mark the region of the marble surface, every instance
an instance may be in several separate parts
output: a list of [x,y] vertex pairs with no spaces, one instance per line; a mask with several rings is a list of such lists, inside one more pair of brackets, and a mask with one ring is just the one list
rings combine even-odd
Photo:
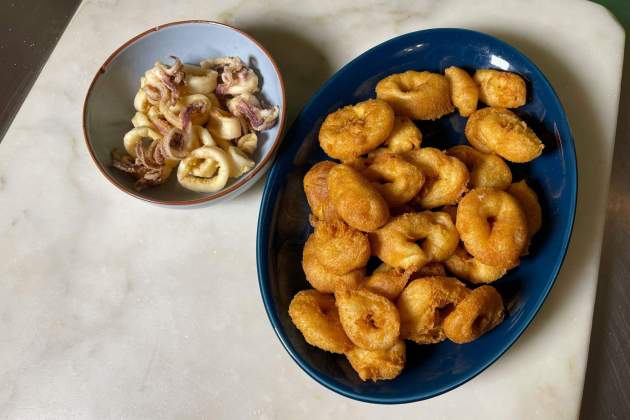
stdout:
[[[471,2],[463,0],[355,3],[345,0],[313,2],[296,7],[292,1],[189,1],[184,5],[158,0],[147,2],[93,0],[82,3],[0,146],[0,343],[0,418],[16,419],[303,418],[382,418],[386,415],[401,418],[575,418],[578,412],[587,354],[616,121],[624,37],[622,30],[604,8],[584,1],[503,1]],[[485,31],[511,43],[531,57],[551,79],[567,111],[577,145],[580,181],[576,227],[567,259],[551,295],[531,327],[508,353],[484,373],[458,389],[428,401],[398,406],[378,406],[352,401],[324,389],[304,374],[284,351],[268,323],[258,291],[255,264],[255,230],[262,183],[231,202],[196,210],[174,210],[151,206],[120,193],[100,175],[89,158],[82,139],[81,110],[84,94],[94,72],[111,52],[130,37],[158,23],[193,18],[214,19],[239,26],[259,38],[277,58],[286,78],[290,120],[307,98],[336,69],[362,51],[397,34],[430,27],[463,27]]]

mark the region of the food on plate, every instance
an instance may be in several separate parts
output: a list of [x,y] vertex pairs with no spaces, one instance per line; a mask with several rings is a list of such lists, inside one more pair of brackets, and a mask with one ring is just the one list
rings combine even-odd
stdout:
[[472,190],[463,197],[458,206],[456,221],[456,226],[466,250],[484,264],[509,268],[518,263],[519,257],[527,244],[528,236],[527,224],[524,212],[516,199],[506,192],[488,188],[478,188]]
[[390,300],[382,296],[364,289],[356,290],[346,290],[335,291],[335,298],[342,327],[350,340],[358,347],[368,350],[384,350],[392,347],[398,341],[400,326],[400,320],[397,308]]
[[472,291],[460,302],[456,306],[452,312],[445,317],[443,324],[443,331],[447,338],[457,343],[466,343],[471,342],[495,327],[503,321],[504,315],[504,310],[503,299],[493,286],[484,285]]
[[537,194],[530,188],[524,180],[523,180],[511,185],[507,190],[507,192],[517,199],[517,200],[524,212],[527,223],[528,233],[528,244],[524,251],[526,253],[531,239],[540,229],[542,225],[542,210],[538,200]]
[[520,163],[528,162],[540,156],[544,146],[534,131],[514,113],[504,108],[487,107],[476,111],[469,117],[465,129],[465,134],[470,144],[478,150],[485,153],[495,153],[511,162]]
[[468,253],[463,247],[459,246],[456,250],[444,263],[450,272],[458,278],[475,284],[484,283],[490,283],[499,279],[507,272],[507,268],[502,266],[491,266],[483,263]]
[[374,157],[363,172],[363,175],[373,183],[390,207],[398,207],[412,200],[420,191],[425,181],[425,177],[419,168],[406,160],[400,155],[393,153],[381,153]]
[[459,242],[459,235],[451,219],[447,214],[438,212],[425,211],[420,213],[407,213],[394,217],[384,226],[369,235],[373,254],[377,256],[388,265],[405,270],[418,270],[431,261],[442,261],[448,258],[455,250]]
[[364,268],[360,268],[341,275],[332,272],[319,262],[317,255],[316,242],[311,235],[304,245],[302,262],[302,266],[307,280],[313,288],[323,293],[333,293],[340,288],[357,288],[364,278],[365,274]]
[[[133,128],[122,138],[127,155],[112,150],[112,166],[135,177],[137,190],[165,183],[174,168],[178,166],[177,181],[185,188],[198,192],[215,192],[225,187],[230,178],[237,178],[250,171],[256,165],[252,159],[258,143],[257,133],[271,128],[276,124],[279,114],[279,107],[264,107],[256,95],[259,90],[258,79],[254,71],[243,63],[237,56],[203,60],[201,67],[182,63],[177,57],[172,57],[175,62],[169,66],[158,62],[141,77],[139,89],[134,98],[135,113],[132,119]],[[221,95],[221,101],[215,94]]]
[[418,120],[435,120],[453,111],[453,105],[451,101],[449,84],[445,77],[439,74],[423,71],[409,71],[391,75],[379,81],[376,87],[376,94],[378,98],[388,102],[397,114]]
[[391,132],[383,144],[391,151],[397,153],[402,153],[410,150],[419,148],[422,141],[422,133],[412,120],[407,117],[401,116],[396,116],[395,118],[393,127]]
[[328,185],[329,195],[338,214],[347,224],[363,232],[370,232],[375,230],[386,223],[389,217],[389,209],[386,201],[376,188],[370,181],[350,166],[343,164],[338,164],[330,170],[328,177]]
[[323,221],[319,221],[316,225],[311,238],[316,258],[328,271],[338,275],[342,275],[361,268],[366,265],[370,256],[370,245],[367,234],[352,228],[342,221],[335,221],[329,222]]
[[436,277],[419,278],[410,282],[398,298],[397,307],[400,314],[400,332],[402,338],[411,340],[419,344],[429,344],[441,342],[446,338],[442,325],[444,320],[469,293],[464,284],[455,278],[449,277]]
[[367,350],[359,347],[355,347],[346,352],[346,356],[351,365],[363,381],[371,380],[374,381],[380,380],[393,379],[401,373],[404,367],[406,359],[406,348],[404,340],[397,340],[393,346],[387,349],[381,350]]
[[427,179],[415,200],[419,204],[424,208],[429,209],[445,205],[456,204],[462,195],[467,190],[467,186],[469,179],[469,172],[465,165],[455,157],[449,156],[440,150],[433,148],[427,147],[405,153],[406,158],[420,169]]
[[371,99],[357,104],[344,107],[328,115],[323,122],[319,132],[319,142],[321,147],[330,157],[344,161],[353,159],[365,154],[381,145],[390,134],[394,125],[394,112],[387,102],[377,99]]
[[293,323],[300,331],[303,335],[307,343],[329,352],[338,353],[344,353],[352,349],[353,345],[343,330],[339,317],[339,313],[333,296],[321,293],[315,290],[305,290],[297,293],[293,298],[289,306],[289,314]]
[[479,151],[468,145],[458,145],[448,149],[446,153],[457,158],[467,166],[470,174],[470,185],[474,188],[483,187],[494,188],[504,190],[508,188],[512,182],[512,174],[509,167],[502,158],[494,154],[484,153]]
[[340,219],[329,196],[328,183],[328,175],[330,170],[337,164],[331,161],[321,161],[312,166],[310,170],[304,175],[303,184],[307,200],[312,212],[318,219],[330,221]]
[[475,82],[469,74],[464,70],[457,67],[451,66],[444,71],[446,78],[450,84],[451,100],[461,116],[467,117],[475,111],[477,107],[479,96],[479,90]]
[[514,73],[490,69],[478,69],[474,74],[473,78],[479,89],[479,100],[487,105],[491,107],[514,108],[522,106],[526,103],[526,87],[525,82],[522,77]]
[[408,282],[410,272],[406,272],[402,270],[391,267],[384,263],[383,263],[378,267],[376,268],[370,277],[368,277],[361,287],[375,293],[383,296],[393,301],[398,297]]

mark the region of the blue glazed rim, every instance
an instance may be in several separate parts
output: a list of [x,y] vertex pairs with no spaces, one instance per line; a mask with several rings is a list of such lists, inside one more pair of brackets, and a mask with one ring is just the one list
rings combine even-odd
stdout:
[[568,170],[568,191],[570,202],[568,217],[570,221],[562,233],[562,250],[558,259],[550,273],[550,279],[535,305],[535,309],[524,323],[522,329],[504,343],[487,362],[481,364],[471,373],[444,386],[421,392],[409,397],[376,397],[355,392],[338,386],[319,374],[294,351],[286,335],[280,327],[281,323],[273,306],[273,298],[269,290],[270,279],[268,274],[269,262],[267,253],[271,230],[271,225],[265,222],[272,219],[276,201],[282,183],[276,181],[285,166],[290,165],[303,142],[294,140],[290,143],[283,143],[279,151],[278,156],[267,176],[263,192],[258,219],[256,248],[257,268],[260,290],[266,312],[276,334],[285,349],[302,370],[321,385],[341,395],[359,401],[378,404],[401,404],[414,402],[436,397],[460,386],[477,376],[500,358],[522,335],[537,315],[555,283],[567,253],[574,225],[577,199],[578,179],[576,154],[574,141],[564,109],[555,90],[543,73],[527,56],[507,43],[485,33],[461,28],[437,28],[412,32],[398,36],[375,46],[361,54],[345,65],[326,81],[304,106],[286,134],[286,138],[291,138],[305,112],[318,100],[323,91],[351,66],[365,56],[408,38],[431,34],[454,35],[473,35],[499,46],[509,52],[519,56],[552,94],[553,99],[561,112],[560,117],[555,121],[563,135],[563,144]]

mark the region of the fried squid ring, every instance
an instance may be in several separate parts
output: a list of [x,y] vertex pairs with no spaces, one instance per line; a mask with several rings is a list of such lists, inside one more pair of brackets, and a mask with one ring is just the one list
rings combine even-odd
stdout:
[[491,266],[483,263],[468,253],[464,248],[460,246],[456,249],[455,253],[443,262],[451,273],[459,278],[475,284],[486,283],[491,283],[502,277],[507,271],[507,267]]
[[153,126],[163,135],[167,133],[173,127],[163,116],[160,112],[158,107],[154,106],[151,106],[148,111],[147,115]]
[[469,293],[465,285],[455,278],[434,276],[413,280],[403,291],[397,300],[397,307],[399,311],[401,324],[400,333],[401,338],[412,340],[418,344],[429,344],[441,342],[446,338],[443,328],[443,321]]
[[206,95],[214,92],[217,85],[217,80],[218,74],[216,71],[209,69],[204,69],[198,66],[183,64],[183,70],[185,74],[184,81],[184,89],[187,94],[202,94]]
[[323,294],[315,290],[305,290],[297,293],[293,298],[289,306],[289,314],[293,323],[303,335],[306,342],[325,351],[342,354],[350,350],[354,347],[342,328],[339,318],[339,314],[333,296]]
[[458,206],[456,221],[456,226],[467,251],[483,263],[488,265],[509,267],[516,264],[527,242],[528,237],[527,224],[524,212],[515,198],[503,191],[486,188],[478,188],[472,190],[462,198]]
[[312,166],[305,175],[303,181],[304,189],[308,203],[314,216],[321,220],[333,221],[340,219],[329,196],[328,183],[328,175],[330,171],[336,164],[331,161],[321,161]]
[[237,178],[244,174],[248,172],[255,166],[255,162],[251,159],[235,146],[229,145],[226,150],[224,149],[227,153],[229,165],[229,176],[233,178]]
[[470,75],[462,69],[457,67],[451,66],[445,70],[445,76],[450,85],[451,95],[451,99],[454,105],[458,110],[460,115],[463,117],[467,117],[475,111],[477,107],[479,96],[479,89]]
[[425,183],[415,200],[418,204],[424,208],[429,209],[445,205],[456,204],[459,200],[462,194],[467,190],[467,186],[469,179],[469,174],[468,170],[464,164],[456,158],[449,156],[437,149],[427,147],[418,150],[414,150],[406,153],[405,156],[408,160],[419,168],[426,177]]
[[341,275],[334,274],[326,269],[319,261],[317,257],[317,251],[312,234],[305,243],[303,250],[302,266],[307,280],[313,288],[323,293],[333,293],[340,288],[348,288],[353,289],[357,288],[364,278],[365,272],[363,268]]
[[526,86],[524,80],[518,75],[514,73],[488,69],[480,69],[475,72],[473,78],[479,89],[479,100],[491,107],[515,108],[526,104]]
[[505,313],[504,309],[503,300],[501,296],[494,287],[485,285],[474,290],[466,296],[444,320],[443,325],[443,331],[447,338],[454,342],[461,344],[470,342],[475,340],[498,325],[503,321]]
[[134,128],[143,127],[148,127],[154,130],[156,129],[149,118],[145,113],[137,111],[133,116],[131,121]]
[[366,350],[359,347],[354,347],[346,353],[346,357],[353,368],[363,381],[373,380],[371,381],[393,379],[401,373],[404,367],[406,359],[406,347],[404,341],[398,339],[393,346],[384,350]]
[[393,301],[397,298],[407,284],[409,277],[409,273],[389,266],[384,263],[377,268],[367,280],[363,283],[361,287],[375,293],[385,297]]
[[136,94],[133,101],[134,105],[134,108],[139,112],[146,113],[151,105],[148,100],[146,93],[141,89],[139,89]]
[[544,146],[534,131],[514,113],[504,108],[487,107],[476,111],[469,117],[465,129],[465,134],[470,144],[478,150],[485,153],[495,153],[509,161],[517,163],[528,162],[538,157],[542,153]]
[[373,185],[367,179],[354,169],[344,164],[339,164],[331,169],[328,176],[328,189],[330,198],[339,216],[349,225],[363,232],[370,232],[375,230],[386,223],[390,215],[387,203],[383,197]]
[[203,146],[217,146],[217,144],[210,133],[205,127],[198,125],[192,125],[193,134]]
[[448,81],[442,75],[425,71],[420,72],[414,71],[408,71],[391,75],[379,81],[376,87],[376,94],[378,98],[388,102],[396,113],[417,120],[435,120],[453,111],[453,106],[451,101]]
[[397,154],[391,153],[383,153],[376,156],[367,167],[363,173],[376,187],[390,207],[398,207],[412,200],[420,191],[425,181],[425,177],[420,169]]
[[336,303],[339,313],[341,324],[348,337],[356,346],[368,350],[382,350],[390,348],[397,342],[399,336],[400,322],[398,311],[393,303],[384,297],[366,290],[339,290],[335,292]]
[[414,279],[425,277],[438,276],[442,276],[442,277],[446,276],[446,272],[445,268],[443,264],[438,262],[432,262],[425,265],[413,274],[411,278]]
[[[215,192],[220,190],[226,185],[229,178],[230,164],[226,153],[221,149],[215,146],[204,146],[192,151],[189,156],[180,162],[177,173],[177,178],[179,182],[184,188],[197,192]],[[194,169],[204,163],[207,160],[211,160],[216,161],[218,168],[215,174],[209,177],[200,177],[193,174]]]
[[483,187],[494,188],[504,190],[508,188],[512,181],[512,174],[510,168],[501,157],[493,154],[486,154],[466,145],[460,145],[449,148],[446,153],[457,158],[467,166],[470,174],[470,183],[473,188]]
[[351,160],[375,149],[385,141],[392,130],[394,123],[394,113],[392,109],[386,102],[377,99],[360,102],[355,105],[346,106],[328,115],[321,126],[319,133],[319,143],[326,154],[333,158],[343,160]]
[[208,124],[206,126],[212,135],[218,137],[225,139],[235,139],[240,137],[242,133],[240,120],[227,112],[215,107],[210,110]]
[[422,140],[422,133],[412,120],[407,117],[401,116],[396,116],[395,118],[393,127],[391,132],[383,144],[391,151],[395,153],[403,153],[413,149],[417,149],[420,147]]
[[367,263],[370,257],[370,247],[369,240],[366,234],[354,229],[350,227],[342,221],[331,221],[333,222],[319,221],[315,227],[311,240],[314,246],[316,258],[326,269],[335,274],[342,275],[358,269],[364,267]]
[[149,139],[152,141],[159,141],[162,137],[160,134],[151,128],[146,126],[134,128],[124,135],[123,140],[124,147],[128,154],[135,158],[137,156],[136,152],[137,144],[141,143],[145,139]]
[[513,184],[508,188],[507,192],[516,198],[524,212],[527,223],[528,235],[528,245],[525,247],[523,255],[527,254],[527,249],[532,238],[540,229],[542,225],[542,210],[537,195],[527,184],[524,180]]
[[[417,270],[431,261],[442,261],[448,258],[455,250],[459,241],[459,235],[449,215],[439,212],[426,211],[421,213],[407,213],[393,218],[383,227],[369,235],[373,254],[377,256],[388,265],[406,270]],[[421,245],[415,242],[422,240]]]

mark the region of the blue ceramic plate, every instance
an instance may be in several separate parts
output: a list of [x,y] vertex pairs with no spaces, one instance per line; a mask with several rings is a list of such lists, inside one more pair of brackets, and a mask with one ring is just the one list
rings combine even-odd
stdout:
[[[405,403],[429,398],[450,390],[473,378],[501,356],[521,335],[539,310],[554,283],[567,249],[574,219],[577,182],[575,149],[567,119],[557,96],[546,78],[532,62],[513,47],[486,34],[460,29],[433,29],[406,34],[372,48],[342,68],[316,93],[301,113],[286,136],[280,154],[267,179],[259,217],[257,245],[258,274],[262,296],[269,318],[280,340],[291,356],[307,374],[326,387],[350,398],[375,403]],[[529,164],[511,165],[515,181],[525,177],[538,194],[543,211],[543,225],[530,247],[531,252],[516,269],[494,284],[503,296],[509,313],[502,324],[473,343],[459,345],[448,341],[435,345],[421,346],[408,342],[406,367],[400,376],[390,381],[362,382],[343,356],[324,352],[307,344],[288,316],[287,311],[291,299],[296,292],[309,287],[301,268],[301,250],[310,230],[308,219],[309,210],[302,188],[303,174],[316,162],[327,158],[318,145],[318,129],[326,115],[340,107],[373,97],[375,84],[387,75],[412,69],[439,72],[452,65],[471,70],[478,68],[493,68],[515,72],[523,76],[528,84],[528,103],[516,111],[538,134],[545,144],[544,155]],[[464,131],[466,119],[454,113],[437,121],[418,123],[424,135],[423,146],[434,146],[442,149],[465,142]]]

